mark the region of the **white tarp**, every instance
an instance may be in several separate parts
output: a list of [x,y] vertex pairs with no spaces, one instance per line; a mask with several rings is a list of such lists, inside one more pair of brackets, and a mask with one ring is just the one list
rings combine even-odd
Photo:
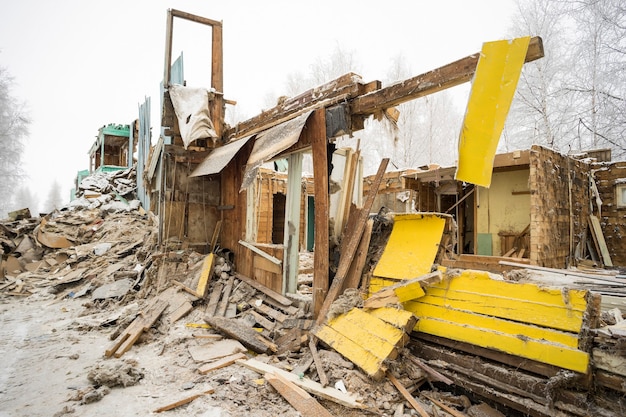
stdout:
[[168,89],[170,96],[178,121],[180,131],[185,149],[193,142],[198,139],[218,138],[211,121],[208,106],[209,100],[209,91],[205,88],[193,88],[184,86],[177,84],[173,84]]

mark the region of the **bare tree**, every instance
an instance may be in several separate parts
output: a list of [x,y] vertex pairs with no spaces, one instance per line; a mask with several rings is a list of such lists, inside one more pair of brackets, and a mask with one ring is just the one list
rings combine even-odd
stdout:
[[61,193],[61,188],[59,182],[56,180],[54,180],[51,186],[46,200],[43,207],[45,213],[51,212],[62,207],[63,203],[63,199]]
[[15,194],[13,208],[15,210],[26,208],[30,210],[32,216],[36,216],[39,212],[38,207],[38,203],[37,196],[26,186],[21,186]]
[[505,139],[500,148],[508,149],[538,143],[563,151],[578,150],[601,147],[612,147],[615,156],[626,155],[624,136],[626,125],[626,9],[616,0],[518,0],[518,17],[514,19],[513,36],[539,35],[543,38],[546,55],[543,59],[525,65],[505,133]]
[[0,67],[0,217],[4,217],[11,206],[14,191],[19,183],[23,180],[23,171],[21,167],[21,161],[24,149],[24,142],[28,135],[28,128],[30,120],[26,113],[25,105],[17,100],[11,91],[14,84],[14,79],[5,67]]

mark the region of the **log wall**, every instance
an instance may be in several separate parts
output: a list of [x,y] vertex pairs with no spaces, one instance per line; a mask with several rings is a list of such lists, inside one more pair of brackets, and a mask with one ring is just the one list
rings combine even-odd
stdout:
[[601,164],[594,166],[595,178],[602,203],[602,210],[600,220],[605,240],[614,266],[626,266],[626,239],[622,238],[626,236],[626,207],[619,207],[616,194],[617,190],[620,186],[626,186],[626,162],[623,161],[610,164]]

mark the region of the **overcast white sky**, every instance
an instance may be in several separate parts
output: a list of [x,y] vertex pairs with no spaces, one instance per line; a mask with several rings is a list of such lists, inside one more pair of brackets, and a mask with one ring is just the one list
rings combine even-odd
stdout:
[[[138,117],[138,106],[146,96],[151,97],[153,110],[159,107],[159,82],[163,77],[166,13],[169,7],[223,22],[225,97],[238,102],[238,113],[251,117],[259,112],[268,93],[275,91],[280,95],[287,75],[296,71],[306,73],[317,58],[329,56],[338,43],[343,50],[353,51],[361,66],[360,74],[366,82],[385,78],[392,58],[401,53],[417,75],[480,50],[483,42],[504,39],[514,7],[513,0],[420,0],[374,1],[370,0],[262,1],[109,0],[105,1],[51,0],[0,0],[0,66],[6,67],[17,83],[14,94],[28,105],[32,123],[24,161],[31,189],[38,193],[40,204],[46,200],[48,186],[56,179],[63,188],[63,196],[67,201],[77,171],[88,168],[88,152],[100,126],[111,123],[127,124]],[[210,30],[205,26],[175,19],[173,57],[184,51],[186,80],[190,86],[210,86]],[[153,143],[160,122],[152,117]]]

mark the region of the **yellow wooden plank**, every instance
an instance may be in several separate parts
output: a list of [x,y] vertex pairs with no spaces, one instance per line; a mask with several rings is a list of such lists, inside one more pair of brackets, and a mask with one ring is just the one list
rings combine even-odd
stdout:
[[391,234],[379,261],[375,268],[373,275],[377,277],[404,279],[413,279],[430,272],[438,250],[445,224],[445,218],[435,213],[416,213],[412,214],[394,214],[394,222]]
[[382,307],[368,311],[369,314],[383,321],[392,325],[397,328],[402,329],[409,332],[413,329],[407,328],[410,323],[415,320],[415,316],[412,312],[402,309],[386,307]]
[[[544,340],[551,343],[558,344],[571,348],[578,349],[578,335],[576,334],[517,322],[484,315],[466,312],[447,307],[432,305],[421,302],[410,302],[405,305],[405,308],[413,313],[421,320],[428,317],[433,319],[446,321],[488,330],[494,331],[516,337],[539,340]],[[418,323],[415,328],[420,328]]]
[[369,351],[327,325],[321,325],[315,332],[315,336],[326,343],[356,365],[370,376],[378,375],[382,367],[383,359],[376,356]]
[[396,279],[384,278],[380,277],[376,277],[372,276],[370,280],[368,296],[370,296],[379,291],[389,286],[394,285],[400,281]]
[[203,298],[206,296],[208,288],[208,284],[213,269],[214,255],[215,254],[211,253],[206,256],[203,265],[202,270],[199,281],[197,287],[196,292],[199,297]]
[[589,354],[580,350],[568,348],[560,345],[555,345],[548,342],[520,337],[477,328],[466,324],[452,323],[431,318],[420,318],[415,329],[421,332],[468,343],[483,347],[497,350],[514,355],[582,373],[587,373],[589,365]]
[[373,316],[366,313],[359,309],[354,309],[348,312],[328,321],[327,325],[347,337],[351,340],[359,345],[368,348],[366,349],[379,358],[387,358],[392,353],[398,342],[402,341],[404,335],[403,331]]
[[426,289],[426,295],[418,300],[421,302],[436,305],[447,306],[460,310],[464,310],[546,327],[578,333],[581,329],[587,308],[586,298],[589,292],[582,290],[545,288],[532,284],[526,284],[489,279],[489,274],[478,271],[466,271],[460,275],[431,286]]
[[484,43],[473,80],[471,91],[459,140],[459,161],[455,179],[486,187],[490,186],[495,153],[516,88],[528,48],[530,37],[524,37],[511,40],[506,40]]

